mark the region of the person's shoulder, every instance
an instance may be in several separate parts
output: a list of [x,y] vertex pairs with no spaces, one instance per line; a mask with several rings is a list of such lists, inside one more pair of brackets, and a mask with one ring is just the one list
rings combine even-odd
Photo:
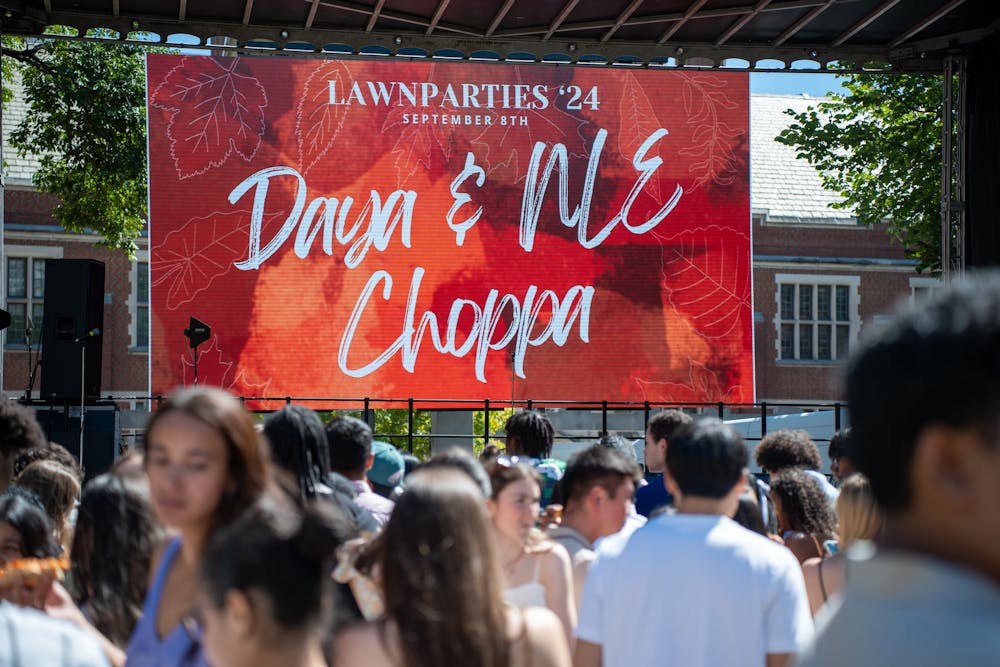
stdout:
[[334,641],[333,654],[333,663],[341,667],[352,667],[356,664],[360,667],[380,667],[393,665],[386,651],[377,624],[368,622],[360,622],[349,625],[338,632]]
[[[6,625],[13,635],[22,639],[15,645],[11,645],[9,650],[17,650],[22,653],[9,656],[12,664],[29,664],[24,658],[31,658],[30,664],[59,664],[65,667],[105,667],[109,664],[99,643],[85,631],[68,622],[53,618],[37,610],[0,601],[0,625]],[[71,656],[62,652],[62,647],[72,646]],[[6,652],[0,649],[0,664]]]

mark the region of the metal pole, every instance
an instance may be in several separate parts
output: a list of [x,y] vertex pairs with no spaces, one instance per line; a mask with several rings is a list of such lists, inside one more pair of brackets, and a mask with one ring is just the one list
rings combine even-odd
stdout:
[[81,470],[85,471],[84,462],[84,444],[85,422],[85,391],[86,349],[86,340],[84,340],[80,346],[81,352],[81,382],[80,423],[79,446],[79,455],[78,457]]
[[941,224],[942,246],[941,260],[942,280],[948,283],[955,273],[961,274],[965,268],[965,107],[966,84],[965,79],[965,59],[960,56],[949,56],[945,59],[942,86],[943,101],[942,113]]
[[[5,228],[4,201],[5,197],[5,183],[2,169],[0,169],[0,308],[6,308],[6,273]],[[6,330],[0,330],[0,399],[3,395],[4,379],[4,356],[3,351],[6,340]],[[3,144],[2,137],[3,133],[2,104],[0,104],[0,165],[3,165]],[[3,91],[2,77],[0,77],[0,99]],[[3,35],[2,21],[0,21],[0,41]],[[0,68],[2,68],[2,48],[0,48]]]

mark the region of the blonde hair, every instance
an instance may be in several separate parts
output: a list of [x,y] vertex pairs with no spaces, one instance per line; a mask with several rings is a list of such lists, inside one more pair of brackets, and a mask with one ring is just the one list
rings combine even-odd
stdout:
[[874,539],[881,530],[884,515],[875,500],[869,480],[863,475],[855,473],[849,476],[842,484],[836,504],[836,508],[839,524],[839,535],[841,548],[845,548],[857,541]]

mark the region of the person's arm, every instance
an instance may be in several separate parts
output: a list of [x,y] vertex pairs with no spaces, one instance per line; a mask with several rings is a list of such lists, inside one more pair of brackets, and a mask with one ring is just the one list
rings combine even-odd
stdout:
[[794,654],[788,653],[770,653],[766,655],[766,667],[786,667],[790,665]]
[[535,607],[522,610],[526,637],[528,642],[528,649],[531,654],[531,667],[570,667],[571,663],[570,649],[566,643],[553,638],[558,636],[561,627],[561,623],[554,613],[547,609]]
[[573,578],[571,562],[565,548],[557,544],[553,544],[552,549],[539,555],[542,559],[541,582],[544,586],[546,593],[546,606],[553,611],[562,623],[568,646],[572,649],[574,644],[574,637],[573,632],[576,626],[577,617],[573,589]]
[[811,612],[814,617],[825,602],[819,578],[819,569],[820,565],[823,561],[819,558],[811,558],[802,564],[802,571]]
[[[602,667],[602,646],[578,638],[573,657],[573,667]],[[772,667],[770,660],[767,667]],[[769,661],[771,656],[768,656]]]

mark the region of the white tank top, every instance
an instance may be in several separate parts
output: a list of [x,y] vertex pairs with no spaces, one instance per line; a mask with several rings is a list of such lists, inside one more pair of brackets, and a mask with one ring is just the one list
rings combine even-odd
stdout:
[[520,608],[537,606],[538,607],[546,607],[545,587],[538,581],[540,566],[540,559],[536,558],[535,566],[532,580],[527,583],[518,586],[506,588],[503,593],[503,598],[506,603],[512,606]]

